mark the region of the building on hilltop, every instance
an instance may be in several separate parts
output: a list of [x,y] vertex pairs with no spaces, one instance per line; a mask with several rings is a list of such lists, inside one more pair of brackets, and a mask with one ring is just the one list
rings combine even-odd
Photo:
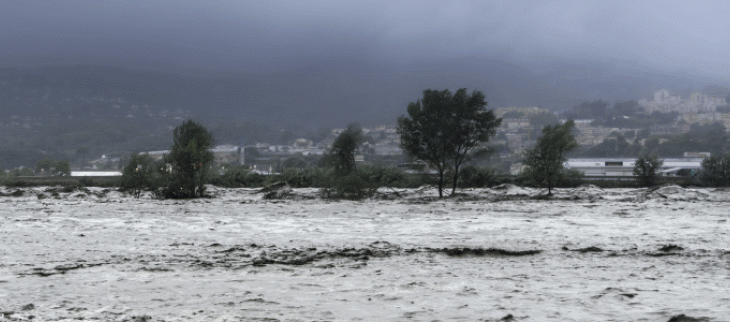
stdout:
[[718,107],[727,106],[726,98],[713,97],[697,92],[693,92],[690,96],[688,100],[684,100],[679,96],[672,96],[668,90],[663,89],[654,93],[654,99],[651,101],[645,99],[639,100],[639,106],[643,108],[646,114],[651,114],[655,112],[667,113],[676,112],[683,114],[712,113],[716,111]]
[[503,107],[493,110],[496,117],[502,118],[506,114],[511,112],[520,113],[525,117],[537,114],[548,113],[552,113],[552,111],[538,107]]

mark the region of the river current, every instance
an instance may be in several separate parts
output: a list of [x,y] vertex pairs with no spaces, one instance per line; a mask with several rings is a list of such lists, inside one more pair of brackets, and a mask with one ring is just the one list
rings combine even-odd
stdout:
[[398,197],[384,193],[381,198],[363,201],[329,201],[313,198],[315,190],[294,190],[299,199],[265,200],[252,189],[211,189],[214,198],[184,201],[156,200],[146,196],[140,199],[98,188],[59,192],[50,188],[3,189],[0,204],[0,320],[15,321],[503,321],[666,321],[682,315],[704,321],[730,321],[730,191],[717,189],[685,189],[673,186],[656,189],[600,189],[593,187],[559,190],[551,200],[534,199],[543,191],[507,186],[496,189],[466,190],[457,198],[437,200],[433,189],[399,190]]

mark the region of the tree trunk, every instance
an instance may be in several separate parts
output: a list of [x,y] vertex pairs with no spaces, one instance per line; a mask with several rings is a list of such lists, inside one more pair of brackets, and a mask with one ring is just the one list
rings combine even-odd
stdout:
[[443,192],[442,194],[444,183],[444,171],[443,169],[439,169],[439,185],[438,183],[439,198],[443,198]]
[[551,178],[548,178],[547,182],[548,184],[548,196],[551,196],[552,194],[551,190],[552,186],[552,182]]
[[453,180],[453,185],[451,195],[455,194],[456,186],[457,188],[458,175],[458,171],[459,167],[457,166],[455,166],[455,168]]

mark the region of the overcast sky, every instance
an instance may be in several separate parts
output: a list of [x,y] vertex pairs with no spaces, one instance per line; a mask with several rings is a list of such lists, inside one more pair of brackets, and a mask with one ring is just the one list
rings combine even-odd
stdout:
[[727,79],[730,72],[730,1],[444,1],[440,0],[390,1],[293,0],[289,1],[194,1],[190,0],[54,1],[1,0],[0,5],[0,67],[82,64],[109,65],[147,70],[162,70],[176,72],[203,71],[258,71],[297,67],[304,63],[331,62],[425,61],[464,57],[480,57],[522,61],[538,58],[563,57],[612,61],[631,61],[667,71],[714,75]]

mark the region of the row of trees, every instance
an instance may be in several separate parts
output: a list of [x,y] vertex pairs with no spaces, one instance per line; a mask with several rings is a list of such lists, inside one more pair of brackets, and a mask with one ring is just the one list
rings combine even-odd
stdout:
[[[542,135],[537,141],[535,146],[526,152],[524,161],[526,166],[521,175],[526,181],[538,186],[548,187],[548,195],[552,195],[552,188],[561,183],[571,185],[580,182],[582,174],[576,170],[564,169],[564,162],[568,153],[578,147],[573,134],[575,126],[573,120],[569,120],[563,124],[551,126],[544,126]],[[656,184],[658,172],[662,165],[662,161],[655,155],[642,154],[636,161],[633,172],[642,186],[652,186]]]
[[[488,141],[495,133],[501,121],[486,106],[485,96],[480,91],[474,91],[470,94],[464,88],[452,93],[448,91],[425,90],[422,99],[408,104],[408,117],[403,116],[398,119],[398,132],[401,136],[401,146],[411,155],[427,162],[438,170],[438,195],[442,198],[446,172],[452,173],[452,193],[457,189],[460,168],[468,158],[470,153]],[[213,136],[197,123],[187,121],[174,130],[174,142],[169,154],[165,156],[163,162],[153,163],[148,156],[132,155],[123,172],[123,188],[133,190],[137,197],[142,189],[151,189],[161,196],[168,198],[189,198],[203,196],[204,186],[208,179],[213,157],[209,150],[213,143]],[[358,175],[354,155],[363,138],[359,125],[352,124],[336,138],[324,163],[334,169],[333,191],[339,196],[360,196],[363,190],[372,190],[369,178]]]
[[6,172],[7,176],[11,176],[15,177],[20,176],[32,176],[36,175],[41,176],[71,176],[71,168],[69,162],[66,160],[43,159],[36,162],[34,169],[22,167]]
[[[485,151],[486,143],[494,136],[501,121],[491,110],[487,110],[484,95],[478,91],[468,93],[466,89],[460,89],[453,93],[449,91],[424,90],[422,98],[408,105],[407,114],[398,118],[397,130],[401,138],[401,148],[414,158],[425,162],[436,171],[439,197],[443,197],[447,174],[451,176],[452,194],[456,191],[460,180],[468,180],[470,184],[493,181],[495,172],[470,167],[462,174],[462,166],[473,156]],[[261,178],[243,166],[234,166],[227,169],[217,169],[217,179],[211,179],[213,156],[210,150],[214,143],[213,135],[200,125],[192,121],[186,121],[173,132],[173,145],[162,161],[155,163],[148,155],[132,155],[123,170],[122,187],[131,190],[137,197],[142,189],[151,189],[162,198],[192,198],[204,196],[205,184],[213,181],[222,184],[264,182]],[[371,167],[359,172],[355,159],[355,153],[364,141],[359,124],[352,124],[335,139],[329,152],[318,164],[325,166],[323,170],[305,170],[285,169],[284,177],[295,186],[322,186],[327,193],[342,198],[358,198],[367,195],[379,187],[403,179],[404,174],[401,170]],[[579,182],[582,174],[574,170],[566,170],[563,165],[568,153],[578,147],[573,134],[576,125],[570,120],[562,124],[546,125],[535,146],[524,154],[525,168],[519,177],[521,182],[536,186],[547,187],[550,196],[554,187]],[[634,173],[643,185],[654,185],[661,163],[656,156],[642,155],[636,162]],[[730,183],[730,156],[722,158],[708,159],[706,175]]]
[[60,160],[44,159],[37,162],[35,166],[35,172],[37,175],[54,176],[67,176],[71,175],[71,170],[69,162],[66,160]]

